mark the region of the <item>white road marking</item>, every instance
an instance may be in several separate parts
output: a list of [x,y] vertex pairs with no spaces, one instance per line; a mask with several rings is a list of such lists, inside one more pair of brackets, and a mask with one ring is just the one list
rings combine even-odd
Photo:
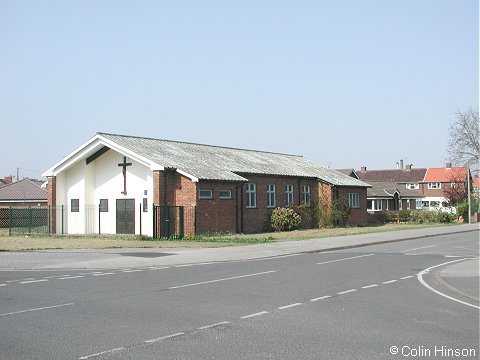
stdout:
[[331,296],[329,295],[325,295],[327,296],[317,297],[319,298],[314,298],[310,299],[311,302],[315,302],[321,300],[328,299],[326,298],[331,298]]
[[147,267],[146,269],[154,271],[152,270],[158,270],[167,269],[170,267],[165,267],[151,266],[152,267]]
[[101,356],[107,354],[108,354],[119,351],[126,349],[123,347],[119,347],[121,348],[117,348],[105,351],[90,355],[81,357],[80,356],[79,360],[84,360],[92,358]]
[[216,327],[223,325],[230,324],[230,322],[228,321],[223,321],[225,322],[221,322],[204,326],[196,328],[198,329],[196,330],[204,330]]
[[408,276],[406,276],[399,279],[403,280],[415,277],[412,275]]
[[7,286],[7,284],[0,284],[0,287]]
[[455,255],[444,255],[445,258],[463,258],[463,256]]
[[404,250],[401,252],[406,252],[404,253],[415,250],[430,248],[438,246],[436,245],[429,245],[431,246],[427,246],[415,248]]
[[183,335],[185,335],[185,333],[183,332],[179,332],[174,334],[168,335],[154,339],[144,341],[144,343],[152,343],[164,340],[169,339]]
[[23,279],[15,280],[9,280],[5,282],[7,283],[12,283],[19,282],[23,281],[36,280],[36,278],[27,278]]
[[85,276],[79,275],[77,276],[71,276],[61,277],[56,280],[62,280],[73,279],[82,278]]
[[47,279],[41,279],[39,280],[22,281],[18,283],[20,284],[28,284],[32,283],[45,282],[50,281]]
[[352,289],[348,290],[336,293],[339,295],[341,295],[357,291],[357,289]]
[[447,262],[433,266],[423,270],[417,274],[417,278],[421,284],[427,288],[435,293],[448,299],[462,304],[465,305],[479,309],[480,309],[480,307],[463,301],[457,299],[447,295],[435,289],[429,285],[423,280],[423,276],[431,270],[438,267],[457,262],[467,260],[467,258],[461,258],[463,259],[459,259]]
[[328,261],[317,263],[317,265],[326,264],[336,262],[348,260],[353,259],[365,257],[372,256],[376,254],[365,254],[367,255],[362,255],[358,256],[350,257],[339,259]]
[[135,270],[124,270],[121,272],[127,273],[140,272],[144,270],[137,269]]
[[92,275],[100,273],[103,273],[103,271],[94,271],[96,272],[81,273],[79,274],[82,275]]
[[224,281],[243,278],[261,275],[277,272],[277,270],[271,270],[273,271],[269,271],[263,272],[250,274],[232,277],[213,280],[195,283],[176,286],[170,287],[168,288],[169,290],[182,288],[201,285],[207,284]]
[[373,285],[363,286],[362,289],[367,289],[375,287],[378,287],[378,284],[371,284]]
[[109,273],[101,273],[91,274],[94,276],[102,276],[109,275],[113,275],[116,273],[111,272]]
[[294,303],[292,304],[291,304],[283,306],[277,308],[278,310],[282,310],[298,306],[302,305],[302,303]]
[[259,316],[266,314],[268,314],[268,311],[263,311],[259,312],[247,315],[240,317],[242,319],[246,319]]
[[52,306],[37,308],[30,309],[13,312],[0,314],[0,316],[6,316],[19,314],[36,311],[45,310],[50,309],[63,307],[70,306],[74,305],[76,303],[68,303],[66,304],[56,305]]
[[388,281],[382,282],[382,284],[388,284],[393,283],[399,281],[397,280],[392,280]]

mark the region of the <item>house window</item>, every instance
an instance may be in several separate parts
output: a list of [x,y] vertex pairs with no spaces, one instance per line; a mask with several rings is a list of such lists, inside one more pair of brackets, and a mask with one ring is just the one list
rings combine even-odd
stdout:
[[368,200],[368,210],[373,211],[381,211],[382,209],[382,200],[380,199],[377,199],[373,200]]
[[100,199],[99,210],[101,212],[108,212],[108,199]]
[[[403,203],[402,199],[399,199],[398,206],[398,210],[402,210],[403,208]],[[408,203],[408,200],[407,201]]]
[[71,199],[71,212],[79,212],[79,199]]
[[276,207],[276,185],[274,184],[268,184],[267,187],[267,206],[268,208],[272,208]]
[[418,210],[422,209],[422,200],[420,199],[416,199],[416,209]]
[[246,207],[249,208],[255,208],[256,206],[256,184],[254,183],[247,183],[245,186],[247,198],[246,201]]
[[359,208],[360,206],[360,200],[359,193],[348,193],[348,206],[351,208]]
[[199,189],[199,199],[213,199],[213,191],[210,189]]
[[411,205],[410,201],[412,200],[408,199],[407,198],[406,205],[406,209],[409,210],[411,209]]
[[311,203],[311,199],[310,186],[308,185],[303,185],[302,190],[303,204],[308,207],[310,207]]
[[441,189],[441,183],[437,182],[435,183],[428,183],[428,189]]
[[408,189],[416,190],[419,189],[419,184],[417,183],[407,183],[406,186],[407,190]]
[[294,204],[294,186],[292,185],[285,185],[285,204],[287,207]]
[[232,190],[220,190],[219,193],[219,199],[232,199]]
[[143,202],[142,206],[143,208],[143,212],[148,212],[148,198],[143,198]]

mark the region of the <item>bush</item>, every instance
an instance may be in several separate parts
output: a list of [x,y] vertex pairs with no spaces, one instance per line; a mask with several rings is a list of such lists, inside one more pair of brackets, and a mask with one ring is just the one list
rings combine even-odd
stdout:
[[316,205],[311,205],[313,206],[308,207],[303,204],[300,205],[292,208],[300,216],[302,220],[299,226],[299,228],[312,228],[317,226],[318,224],[318,218],[317,214]]
[[463,219],[467,222],[469,221],[468,206],[468,201],[464,201],[460,203],[459,203],[456,208],[457,208],[457,215],[463,217]]
[[274,231],[288,231],[296,229],[302,220],[300,215],[295,212],[292,208],[276,208],[272,213],[270,220],[270,225]]
[[455,221],[458,215],[440,211],[436,213],[436,221],[440,223],[447,223]]
[[377,221],[382,224],[385,224],[387,222],[388,218],[387,214],[386,214],[382,212],[381,212],[377,214]]

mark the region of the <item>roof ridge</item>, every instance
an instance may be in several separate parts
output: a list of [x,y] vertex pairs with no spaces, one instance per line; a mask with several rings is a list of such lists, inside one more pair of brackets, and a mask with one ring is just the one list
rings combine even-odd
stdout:
[[128,138],[143,139],[147,140],[160,141],[183,144],[203,146],[205,147],[218,148],[245,151],[261,153],[279,155],[295,157],[304,158],[303,155],[291,154],[282,153],[269,151],[240,148],[231,147],[225,146],[214,145],[198,143],[183,141],[172,140],[166,139],[161,139],[149,137],[136,136],[130,135],[115,134],[102,132],[97,132],[97,135],[107,135]]

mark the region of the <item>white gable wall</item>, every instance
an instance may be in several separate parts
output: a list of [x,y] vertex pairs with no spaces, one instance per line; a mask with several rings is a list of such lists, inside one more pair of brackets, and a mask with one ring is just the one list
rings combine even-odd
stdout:
[[[57,206],[64,205],[65,210],[64,232],[70,234],[99,234],[99,220],[101,234],[116,234],[116,199],[135,199],[135,234],[140,234],[140,221],[142,224],[142,235],[153,236],[153,216],[152,212],[153,196],[153,179],[149,168],[127,157],[127,161],[133,165],[127,167],[127,195],[122,194],[124,187],[124,181],[122,167],[117,165],[123,162],[123,154],[110,150],[87,165],[85,159],[79,161],[73,166],[57,175]],[[99,213],[99,207],[100,199],[108,199],[108,211]],[[70,208],[71,199],[79,199],[79,212],[72,212]],[[147,198],[148,206],[146,212],[140,210],[140,206],[143,202],[143,198]],[[61,221],[57,221],[57,233],[61,232]],[[56,216],[60,219],[60,214]]]

